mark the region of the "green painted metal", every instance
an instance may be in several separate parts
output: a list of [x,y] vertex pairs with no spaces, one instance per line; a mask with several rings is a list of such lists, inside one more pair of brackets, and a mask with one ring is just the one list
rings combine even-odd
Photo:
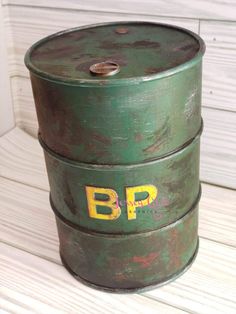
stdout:
[[[194,137],[201,125],[201,62],[204,51],[204,45],[201,39],[196,35],[183,29],[159,24],[130,22],[122,24],[130,31],[126,34],[118,35],[115,31],[121,24],[110,24],[66,31],[42,40],[34,45],[28,52],[25,59],[27,65],[31,72],[31,79],[39,123],[39,131],[44,142],[57,153],[68,158],[82,162],[101,164],[130,164],[151,160],[164,155],[182,146],[185,142]],[[104,77],[93,76],[88,68],[94,63],[107,60],[108,58],[120,64],[121,71],[114,76]]]
[[200,197],[199,171],[200,137],[202,129],[201,110],[201,92],[202,58],[205,48],[203,41],[199,36],[185,29],[163,24],[144,22],[115,22],[71,29],[47,37],[33,45],[26,54],[25,61],[30,73],[39,126],[39,139],[44,151],[50,187],[50,201],[56,217],[62,260],[67,269],[79,280],[94,287],[117,292],[131,292],[162,284],[173,279],[189,267],[196,255],[197,247],[198,202]]
[[153,231],[144,233],[129,235],[112,235],[97,233],[90,233],[84,232],[69,223],[62,220],[56,215],[57,224],[60,242],[60,251],[63,263],[68,270],[79,280],[92,287],[113,292],[133,292],[149,290],[157,286],[160,286],[175,279],[186,270],[190,267],[197,253],[198,245],[198,206],[191,209],[183,218],[163,228]]
[[[116,233],[129,233],[153,230],[169,224],[175,221],[184,215],[198,198],[199,190],[199,162],[200,134],[195,138],[192,143],[179,151],[166,157],[150,162],[132,165],[123,165],[111,166],[87,164],[72,162],[55,154],[41,142],[44,147],[45,157],[49,179],[51,194],[51,201],[53,205],[63,217],[77,225],[97,232]],[[121,214],[118,219],[113,220],[91,219],[88,212],[88,201],[85,189],[86,186],[102,187],[112,189],[117,192],[117,204],[121,209]],[[137,208],[137,212],[136,219],[128,221],[127,214],[127,201],[125,188],[128,187],[145,185],[150,184],[158,188],[158,194],[156,199],[148,205]],[[135,196],[141,200],[145,198],[140,193]],[[98,211],[108,213],[110,209],[105,208]]]

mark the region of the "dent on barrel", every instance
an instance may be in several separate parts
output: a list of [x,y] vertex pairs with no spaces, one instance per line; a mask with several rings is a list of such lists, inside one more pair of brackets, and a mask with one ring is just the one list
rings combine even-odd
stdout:
[[[110,273],[113,285],[117,282],[122,288],[122,283],[124,283],[124,287],[136,287],[143,286],[144,280],[139,279],[142,272],[150,272],[150,271],[158,261],[160,257],[160,251],[154,251],[150,252],[140,255],[136,255],[131,252],[127,252],[128,257],[114,257],[112,256],[108,257],[108,263],[112,272]],[[139,271],[139,275],[135,274]],[[146,248],[143,248],[144,253]]]

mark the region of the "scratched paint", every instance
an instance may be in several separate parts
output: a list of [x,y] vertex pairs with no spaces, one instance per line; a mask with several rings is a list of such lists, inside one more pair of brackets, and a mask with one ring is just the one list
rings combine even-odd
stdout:
[[[45,146],[45,158],[48,171],[51,197],[51,202],[58,212],[66,219],[81,227],[97,232],[122,233],[143,232],[160,228],[173,222],[187,212],[199,198],[199,163],[200,133],[192,143],[183,149],[163,159],[137,165],[128,165],[130,166],[119,165],[110,167],[99,165],[92,165],[75,162],[73,163],[68,160],[62,160]],[[139,193],[134,194],[133,191],[148,191],[147,186],[153,187],[151,192],[147,195]],[[70,192],[68,198],[70,197],[70,202],[66,202],[62,195],[68,195],[68,184],[70,187]],[[130,202],[142,200],[141,206],[131,206]],[[96,194],[109,196],[107,199],[96,198]],[[149,194],[151,201],[146,200]],[[104,209],[100,206],[107,206]],[[53,162],[56,159],[58,163]]]
[[174,26],[145,22],[116,22],[77,28],[55,34],[36,43],[26,52],[25,63],[29,70],[39,125],[39,139],[44,151],[50,187],[50,202],[56,218],[62,263],[74,277],[87,285],[112,292],[134,292],[169,282],[185,271],[192,263],[197,253],[198,245],[198,204],[201,193],[199,178],[200,135],[202,131],[201,102],[202,59],[205,48],[202,38],[191,32]]
[[[109,24],[87,28],[80,28],[44,39],[35,45],[28,52],[25,59],[27,65],[31,72],[31,78],[41,137],[46,144],[57,153],[68,158],[82,162],[100,164],[129,164],[152,160],[163,156],[181,146],[195,136],[201,125],[201,68],[204,45],[201,39],[196,35],[183,29],[159,24],[142,22]],[[114,76],[102,77],[92,75],[90,71],[90,65],[110,60],[120,65],[120,72]],[[129,32],[120,34],[115,31],[120,27],[127,28]]]
[[[122,235],[114,237],[108,235],[90,234],[85,233],[66,224],[57,217],[57,223],[59,231],[60,242],[64,243],[64,236],[67,235],[69,245],[65,245],[61,246],[61,252],[63,263],[75,277],[84,283],[91,286],[95,285],[98,288],[114,292],[135,292],[138,290],[145,290],[146,286],[158,285],[167,280],[173,279],[190,266],[196,254],[198,242],[196,220],[197,222],[198,207],[192,209],[184,218],[165,228],[154,231],[144,235],[140,234],[129,236]],[[74,238],[78,239],[76,249],[71,247]],[[80,259],[80,252],[82,249],[84,256]]]

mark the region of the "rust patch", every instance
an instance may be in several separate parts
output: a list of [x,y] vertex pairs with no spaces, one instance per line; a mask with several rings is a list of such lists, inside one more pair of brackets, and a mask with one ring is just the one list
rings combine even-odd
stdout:
[[[176,228],[173,228],[170,232],[170,245],[169,254],[170,256],[169,263],[173,269],[178,269],[181,264],[181,260],[180,255],[182,251],[180,238],[179,235],[179,234]],[[174,247],[173,244],[173,243],[175,243]]]
[[140,265],[142,268],[146,268],[150,266],[158,256],[160,254],[153,252],[145,256],[134,256],[131,260],[132,262],[140,264]]
[[174,47],[174,49],[173,50],[177,52],[184,52],[185,54],[184,59],[186,60],[191,59],[195,56],[199,49],[199,46],[194,43],[184,42],[179,45],[180,46]]
[[120,281],[126,281],[127,279],[127,277],[122,273],[118,273],[116,274],[115,275],[115,280],[119,282]]
[[48,59],[53,58],[51,59],[64,57],[74,53],[78,53],[78,49],[80,48],[73,46],[65,46],[65,47],[58,48],[60,47],[48,49],[43,51],[39,49],[33,51],[32,55],[32,59],[33,58],[37,60],[38,57],[40,60],[41,61],[43,57],[47,58]]
[[193,44],[186,44],[180,47],[179,46],[179,50],[186,51],[190,50],[194,50],[196,52],[198,49],[195,44],[191,43]]
[[140,133],[136,133],[135,136],[135,142],[141,142],[143,139],[143,135]]
[[169,199],[164,197],[165,198],[162,198],[160,202],[161,206],[164,206],[165,207],[170,205],[170,203]]
[[164,67],[149,67],[145,70],[145,74],[153,74],[158,73],[167,69]]
[[121,260],[117,258],[111,257],[110,260],[110,264],[113,267],[121,269],[127,267],[132,263],[138,264],[141,268],[146,268],[151,266],[151,265],[159,255],[160,254],[156,252],[152,252],[145,256],[134,256],[125,258]]
[[70,109],[66,104],[66,97],[60,92],[60,88],[55,88],[44,82],[32,76],[32,83],[34,96],[42,139],[51,149],[65,157],[70,157],[72,152],[71,146],[76,146],[78,151],[80,149],[84,152],[80,154],[80,158],[85,158],[89,154],[94,157],[94,162],[110,153],[107,146],[111,145],[111,139],[107,136],[103,135],[96,131],[88,127],[82,126],[79,120],[75,119],[74,115],[74,111]]
[[58,76],[63,75],[65,77],[70,77],[69,70],[70,72],[70,70],[69,66],[54,64],[56,65],[50,64],[46,64],[42,66],[42,70],[52,73],[55,75],[60,75]]
[[105,145],[109,145],[111,144],[111,140],[108,138],[100,134],[94,132],[93,135],[93,139],[99,142],[104,144]]
[[160,149],[161,146],[165,143],[167,138],[169,134],[169,123],[167,118],[163,126],[155,132],[153,136],[152,135],[153,144],[144,149],[143,148],[144,153],[148,154],[152,154]]
[[158,42],[150,41],[146,40],[143,40],[139,41],[135,41],[132,45],[133,47],[140,48],[160,48],[160,43]]
[[181,187],[182,189],[181,181],[172,181],[168,182],[164,182],[163,185],[163,186],[167,187],[167,188],[169,192],[174,193],[180,189]]
[[94,55],[93,54],[89,54],[83,53],[85,54],[80,54],[79,57],[73,56],[72,55],[71,60],[80,60],[84,58],[88,59],[89,58],[94,58]]
[[163,213],[157,212],[159,213],[153,213],[152,216],[153,220],[156,221],[160,221],[163,217]]
[[173,169],[171,170],[186,169],[186,167],[191,167],[192,163],[190,162],[192,159],[193,152],[190,152],[183,157],[179,160],[175,161],[174,160],[171,164],[169,168]]
[[127,34],[129,32],[128,28],[122,27],[118,27],[120,28],[115,29],[115,33],[123,35],[123,34]]
[[103,49],[114,49],[133,48],[160,48],[160,44],[161,43],[152,41],[146,40],[141,40],[139,41],[123,43],[118,43],[107,41],[103,41],[100,45],[99,47]]

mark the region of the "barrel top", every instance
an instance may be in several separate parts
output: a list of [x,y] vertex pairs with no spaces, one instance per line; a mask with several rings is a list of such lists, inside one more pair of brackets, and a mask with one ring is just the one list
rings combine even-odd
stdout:
[[95,84],[102,85],[106,84],[137,83],[144,81],[168,76],[187,68],[199,61],[203,54],[205,49],[204,43],[199,36],[185,29],[165,24],[146,22],[116,22],[112,23],[99,24],[71,29],[57,33],[42,39],[34,44],[27,52],[25,58],[25,63],[29,70],[35,74],[46,79],[72,84]]

